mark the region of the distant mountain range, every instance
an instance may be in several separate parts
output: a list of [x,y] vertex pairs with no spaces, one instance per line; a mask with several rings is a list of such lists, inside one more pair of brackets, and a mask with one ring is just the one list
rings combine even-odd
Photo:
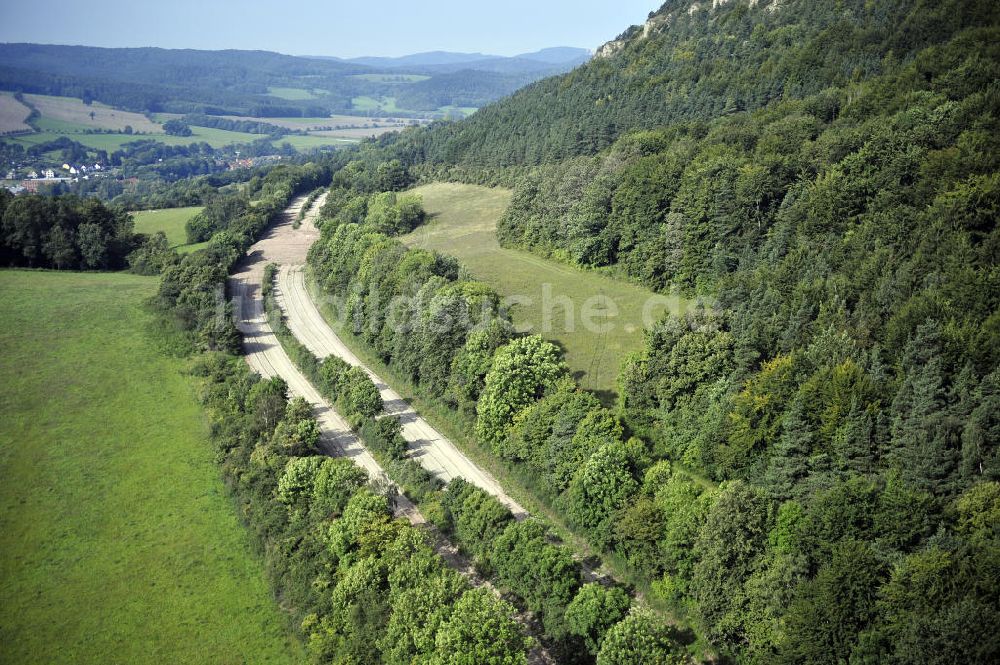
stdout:
[[0,44],[0,90],[77,97],[102,102],[132,111],[190,113],[265,117],[326,116],[337,113],[391,116],[450,117],[483,106],[539,79],[568,71],[592,57],[586,49],[560,47],[509,57],[472,53],[429,52],[396,58],[364,58],[300,57],[262,51],[131,48],[123,49],[33,44]]
[[441,51],[432,51],[397,57],[368,56],[346,59],[328,56],[306,56],[314,59],[329,60],[371,67],[376,69],[407,70],[416,70],[424,72],[445,73],[466,70],[488,71],[502,73],[524,73],[533,72],[560,73],[587,62],[593,54],[587,49],[572,47],[551,47],[528,53],[511,56]]

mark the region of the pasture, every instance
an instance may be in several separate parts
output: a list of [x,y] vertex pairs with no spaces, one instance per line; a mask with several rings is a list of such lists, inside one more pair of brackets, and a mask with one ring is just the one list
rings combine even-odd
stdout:
[[342,146],[358,143],[362,137],[355,137],[345,136],[331,132],[330,134],[290,135],[282,137],[272,142],[276,145],[287,143],[293,146],[296,150],[304,152],[318,148]]
[[395,97],[384,97],[379,99],[369,96],[359,96],[352,99],[352,108],[357,111],[365,112],[378,111],[393,113],[405,112],[407,110],[398,108]]
[[124,131],[126,126],[131,126],[135,132],[152,133],[163,133],[162,127],[141,114],[112,108],[96,102],[86,106],[79,98],[59,97],[44,95],[25,94],[25,99],[31,106],[38,110],[42,118],[69,123],[74,126],[92,129],[107,129],[115,131]]
[[268,95],[280,99],[292,101],[309,100],[318,99],[318,94],[323,94],[323,91],[286,87],[268,87]]
[[289,637],[285,618],[270,593],[261,560],[255,555],[215,466],[206,423],[181,360],[167,356],[149,334],[153,321],[142,305],[157,289],[156,278],[119,274],[18,271],[0,271],[0,475],[0,645],[0,662],[23,665],[67,663],[296,663],[304,661],[302,646]]
[[615,382],[622,362],[627,355],[642,348],[645,323],[657,320],[665,310],[680,312],[691,303],[675,296],[663,296],[636,285],[601,274],[545,259],[528,252],[499,247],[495,233],[496,223],[510,201],[511,191],[450,183],[434,183],[411,190],[421,195],[431,220],[402,239],[409,246],[436,250],[460,258],[474,277],[491,285],[503,296],[515,300],[510,313],[519,330],[538,333],[565,348],[567,364],[584,387],[599,392],[607,399],[616,391]]
[[45,131],[5,138],[5,140],[18,142],[27,147],[55,140],[64,136],[95,150],[104,150],[111,152],[120,149],[124,144],[141,140],[153,140],[170,146],[187,145],[194,143],[205,142],[215,148],[219,148],[236,143],[248,143],[261,138],[261,135],[192,126],[193,135],[188,137],[174,136],[159,134],[130,135],[126,134],[90,134],[67,130],[57,131]]
[[188,220],[200,212],[203,208],[198,206],[178,208],[142,211],[132,213],[135,221],[135,231],[139,233],[153,234],[159,231],[163,231],[172,247],[183,253],[193,251],[206,243],[200,243],[191,245],[187,244],[185,225]]
[[26,121],[32,110],[13,97],[12,94],[0,94],[0,135],[28,131],[33,129]]

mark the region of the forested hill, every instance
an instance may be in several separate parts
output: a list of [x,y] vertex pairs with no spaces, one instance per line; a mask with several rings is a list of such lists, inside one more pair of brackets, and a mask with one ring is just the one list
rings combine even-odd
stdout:
[[545,79],[483,109],[467,121],[415,136],[419,157],[435,162],[482,166],[533,165],[596,152],[610,146],[622,133],[683,121],[705,121],[725,115],[755,110],[781,100],[807,98],[831,87],[846,88],[892,71],[927,47],[946,42],[966,27],[996,24],[997,4],[988,0],[936,0],[877,2],[854,0],[833,3],[802,0],[716,0],[711,2],[669,0],[642,26],[634,26],[601,49],[592,61],[563,76]]
[[500,456],[542,479],[553,468],[580,469],[565,485],[547,482],[548,500],[599,549],[612,552],[650,585],[650,595],[678,608],[703,637],[739,663],[986,663],[1000,660],[1000,254],[1000,4],[984,0],[731,2],[669,2],[642,28],[631,29],[587,65],[567,75],[539,82],[467,119],[381,140],[380,145],[422,177],[514,183],[512,202],[497,228],[500,241],[566,262],[616,272],[657,290],[710,298],[711,306],[684,316],[668,316],[647,332],[644,348],[621,367],[615,416],[624,422],[624,437],[605,435],[594,449],[576,445],[594,411],[573,406],[581,393],[550,388],[530,406],[505,412],[514,425],[498,434],[489,429],[493,397],[479,397],[477,424]]

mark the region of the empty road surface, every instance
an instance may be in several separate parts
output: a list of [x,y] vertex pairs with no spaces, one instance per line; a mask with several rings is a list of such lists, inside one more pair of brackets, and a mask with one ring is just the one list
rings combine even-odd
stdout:
[[[344,421],[291,362],[267,322],[261,294],[264,266],[272,262],[280,266],[276,297],[286,316],[289,329],[316,357],[339,356],[350,364],[362,367],[373,379],[380,391],[388,414],[399,418],[412,458],[446,482],[461,477],[497,497],[518,517],[526,516],[526,511],[506,494],[494,478],[476,465],[413,410],[398,394],[361,362],[343,343],[319,313],[306,290],[302,270],[309,248],[319,237],[314,221],[325,198],[321,197],[307,214],[297,230],[292,225],[306,198],[300,196],[288,209],[280,222],[267,231],[260,241],[254,244],[229,280],[229,293],[234,300],[247,360],[253,369],[265,377],[280,376],[286,380],[293,395],[302,396],[314,406],[322,428],[324,451],[329,454],[349,457],[375,477],[382,475],[381,468]],[[411,504],[402,510],[413,521],[420,516]]]
[[[292,363],[269,326],[264,312],[261,290],[264,267],[269,263],[299,255],[299,246],[304,245],[304,252],[308,249],[305,234],[291,234],[293,222],[306,198],[300,196],[285,213],[283,219],[268,231],[260,241],[251,247],[247,255],[237,266],[228,283],[228,290],[234,304],[238,327],[242,334],[246,360],[254,371],[266,378],[278,376],[285,380],[292,396],[302,397],[312,405],[322,431],[321,450],[328,455],[347,457],[366,470],[372,478],[384,477],[382,469],[345,422]],[[424,522],[418,511],[404,496],[396,498],[396,510],[415,524]],[[316,206],[322,205],[322,198]]]
[[286,316],[288,325],[295,337],[320,359],[334,354],[349,363],[363,368],[379,388],[387,414],[398,417],[403,427],[403,435],[409,445],[411,456],[444,481],[459,477],[482,488],[502,501],[518,517],[525,515],[525,511],[505,493],[500,485],[491,475],[474,464],[445,437],[419,416],[405,400],[359,360],[344,344],[322,316],[309,295],[301,266],[283,265],[279,272],[275,294],[278,302]]

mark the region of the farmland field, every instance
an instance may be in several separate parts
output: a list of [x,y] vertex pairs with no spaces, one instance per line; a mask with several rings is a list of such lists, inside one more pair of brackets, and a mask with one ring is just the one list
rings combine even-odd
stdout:
[[46,131],[6,138],[7,140],[19,142],[26,147],[55,140],[64,136],[93,149],[112,151],[120,149],[122,145],[135,141],[152,139],[164,144],[174,146],[205,142],[216,148],[219,148],[236,143],[247,143],[262,138],[260,135],[199,127],[192,127],[193,135],[188,137],[174,136],[162,134],[129,135],[125,134],[89,134],[72,131]]
[[171,246],[181,252],[192,251],[204,243],[192,245],[187,244],[185,225],[188,220],[201,211],[203,207],[185,207],[169,209],[141,211],[132,214],[135,221],[135,231],[139,233],[153,234],[159,231],[164,231]]
[[288,637],[285,621],[268,588],[262,562],[254,555],[215,466],[206,423],[180,361],[165,355],[147,333],[151,322],[141,303],[156,291],[157,279],[129,275],[0,271],[0,447],[0,587],[0,662],[23,665],[61,663],[302,663],[302,647]]
[[[307,151],[312,149],[333,146],[350,145],[359,142],[361,137],[357,137],[343,136],[339,134],[331,132],[330,135],[325,134],[309,135],[288,135],[274,141],[273,143],[277,145],[288,143],[293,146],[296,150],[303,151]],[[370,136],[374,134],[367,134],[363,136]]]
[[393,113],[405,111],[397,106],[395,97],[386,97],[379,99],[368,96],[360,96],[352,99],[352,106],[354,110],[365,112],[370,111],[381,111],[389,113]]
[[79,99],[75,98],[28,94],[24,98],[32,106],[37,109],[42,117],[70,123],[88,128],[121,131],[127,126],[131,126],[135,132],[152,133],[163,133],[162,127],[151,121],[142,114],[115,109],[96,102],[88,106]]
[[387,119],[382,118],[374,119],[363,116],[341,115],[335,115],[328,117],[320,117],[306,118],[298,117],[276,118],[260,118],[245,116],[220,116],[226,118],[236,120],[247,120],[257,122],[262,122],[294,130],[305,130],[310,131],[328,127],[355,128],[364,128],[377,122],[381,125],[388,124],[415,124],[414,122],[405,120],[401,123],[389,123]]
[[[495,233],[496,223],[510,201],[510,190],[446,183],[435,183],[412,190],[421,195],[431,221],[402,239],[409,246],[433,249],[458,257],[476,278],[491,284],[502,296],[529,299],[512,307],[511,314],[519,329],[535,332],[564,346],[567,362],[584,387],[610,395],[615,389],[615,378],[625,355],[642,347],[644,321],[656,321],[666,308],[677,312],[690,304],[679,298],[659,295],[641,287],[600,274],[544,259],[527,252],[499,247]],[[572,321],[567,316],[566,302],[572,303]],[[592,325],[584,324],[585,315]]]
[[26,106],[9,94],[0,94],[0,135],[14,132],[31,131],[32,127],[25,122],[32,110]]
[[[95,102],[89,106],[75,98],[34,95],[25,95],[26,99],[39,110],[40,115],[34,122],[39,131],[4,138],[27,147],[55,140],[65,136],[95,150],[116,151],[129,142],[152,139],[164,144],[174,146],[205,142],[215,149],[238,143],[248,143],[264,138],[262,135],[195,126],[191,126],[193,134],[189,137],[165,135],[160,123],[182,116],[175,114],[155,114],[151,120],[140,114],[117,110]],[[265,122],[298,130],[316,127],[343,127],[344,129],[319,132],[310,136],[287,137],[287,141],[300,150],[348,144],[369,136],[375,136],[391,129],[363,127],[374,123],[372,119],[354,116],[334,116],[329,118],[288,118],[284,119],[231,117],[235,119]],[[19,126],[30,131],[32,126],[14,123],[18,116],[23,120],[31,110],[25,107],[18,110],[19,103],[10,95],[0,95],[0,135],[5,121],[13,128]],[[123,130],[127,125],[133,128],[133,134],[126,134]],[[111,130],[116,133],[89,133],[95,130]],[[384,121],[379,125],[391,124]]]
[[299,88],[281,87],[268,87],[268,95],[278,98],[291,101],[308,100],[318,99],[316,92],[322,93],[322,91],[313,91]]
[[[266,123],[297,131],[307,131],[310,135],[303,140],[296,140],[303,137],[283,137],[278,143],[288,141],[298,149],[308,149],[325,146],[335,146],[356,141],[364,138],[376,136],[421,123],[407,119],[399,120],[384,118],[372,118],[361,116],[334,115],[329,117],[303,118],[298,117],[278,118],[261,118],[245,116],[220,116],[227,119]],[[160,121],[183,117],[176,114],[158,114],[154,116]],[[345,140],[318,140],[312,137],[323,137],[327,139],[347,139]],[[202,128],[192,125],[192,130],[198,133]]]

